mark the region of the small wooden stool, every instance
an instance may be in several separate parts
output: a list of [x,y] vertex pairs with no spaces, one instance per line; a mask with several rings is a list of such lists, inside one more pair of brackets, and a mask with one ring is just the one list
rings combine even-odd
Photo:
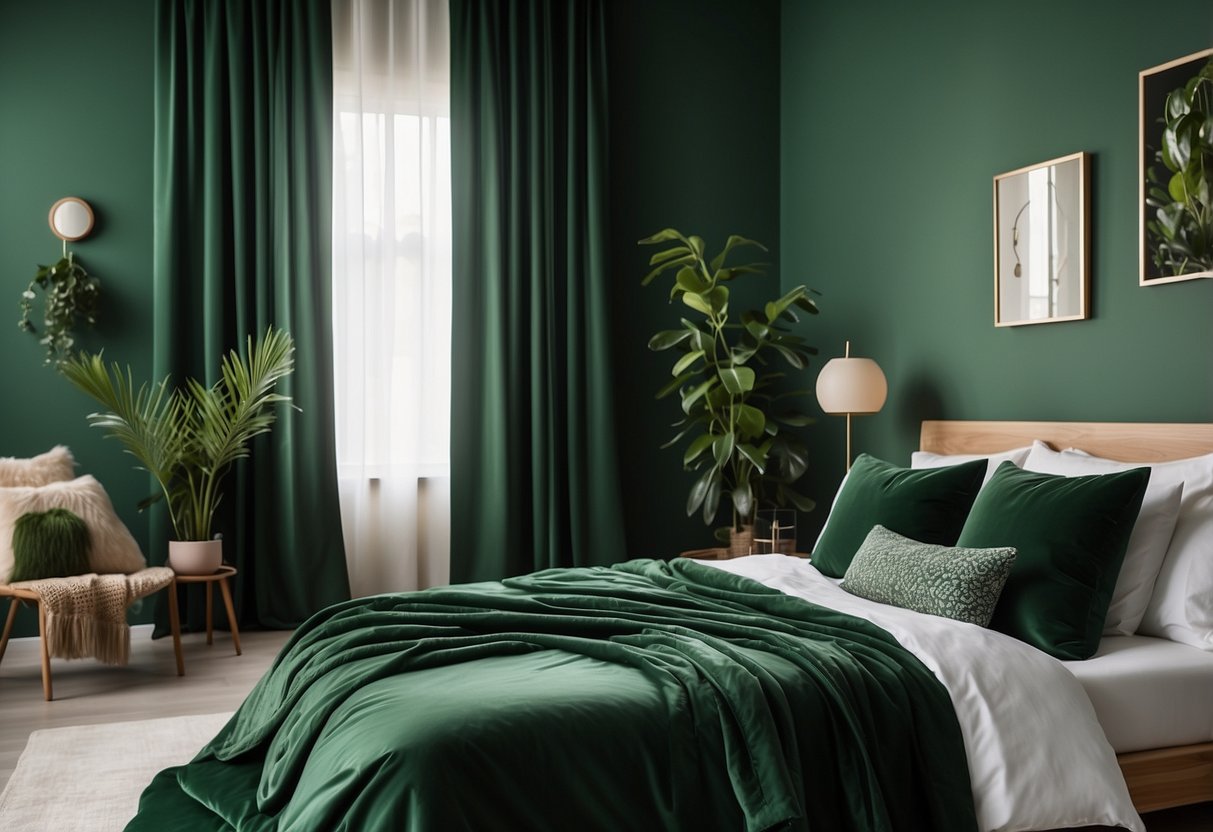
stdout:
[[206,591],[206,617],[207,645],[213,645],[213,588],[215,583],[219,584],[225,606],[232,639],[237,655],[242,655],[242,652],[234,607],[227,579],[237,573],[236,567],[224,564],[214,573],[203,575],[192,575],[176,574],[172,595],[174,600],[170,612],[173,619],[172,623],[175,632],[179,627],[177,617],[175,584],[205,583]]
[[[0,585],[0,597],[11,597],[8,615],[0,640],[0,662],[3,659],[15,620],[19,602],[24,601],[32,603],[37,607],[41,653],[41,669],[45,701],[52,701],[53,695],[49,648],[46,636],[46,611],[38,593],[30,589],[18,588],[8,585]],[[180,636],[175,587],[171,583],[162,588],[169,589],[170,620],[176,661],[177,676],[184,676],[184,664]]]

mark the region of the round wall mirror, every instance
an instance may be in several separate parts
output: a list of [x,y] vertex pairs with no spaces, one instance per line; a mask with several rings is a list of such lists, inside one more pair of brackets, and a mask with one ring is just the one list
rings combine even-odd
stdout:
[[88,203],[77,197],[64,197],[53,204],[49,213],[49,224],[54,234],[61,239],[68,242],[80,240],[87,236],[93,228],[94,220],[93,212]]

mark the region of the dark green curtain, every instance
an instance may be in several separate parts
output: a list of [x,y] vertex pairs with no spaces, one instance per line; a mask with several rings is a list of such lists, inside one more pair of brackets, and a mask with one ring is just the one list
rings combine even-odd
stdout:
[[451,0],[451,102],[454,320],[452,361],[451,506],[452,528],[451,573],[453,581],[489,579],[555,566],[605,564],[625,559],[613,423],[607,280],[607,96],[604,4],[598,0]]
[[[225,559],[239,567],[236,594],[243,621],[269,627],[292,627],[318,609],[349,596],[335,472],[330,295],[331,134],[332,92],[331,21],[328,0],[158,0],[156,23],[154,321],[156,374],[214,380],[222,353],[272,325],[291,331],[297,342],[296,371],[285,386],[300,411],[280,410],[278,422],[228,478],[218,526],[224,536]],[[162,507],[153,508],[152,562],[163,559],[168,525]],[[196,602],[188,617],[196,627],[202,611]]]

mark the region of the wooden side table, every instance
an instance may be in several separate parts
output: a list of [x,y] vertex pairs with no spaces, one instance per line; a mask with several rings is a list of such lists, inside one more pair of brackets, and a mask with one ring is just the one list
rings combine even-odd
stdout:
[[[225,606],[233,643],[237,655],[242,655],[242,652],[234,607],[227,579],[237,573],[236,567],[224,564],[215,573],[203,575],[192,575],[176,574],[175,579],[176,584],[204,583],[206,591],[206,615],[207,645],[213,645],[213,588],[216,582],[219,585]],[[174,608],[171,612],[175,622],[177,613]],[[171,597],[176,601],[175,587]]]

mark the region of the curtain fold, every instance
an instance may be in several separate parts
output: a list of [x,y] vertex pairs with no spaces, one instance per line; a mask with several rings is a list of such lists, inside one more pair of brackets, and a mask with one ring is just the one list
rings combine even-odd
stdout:
[[453,581],[488,579],[554,566],[605,564],[625,559],[612,408],[608,294],[606,25],[603,0],[451,0],[451,107],[453,219],[453,292],[458,304],[452,345],[451,572]]
[[451,227],[448,15],[446,0],[333,0],[334,111],[333,116],[333,289],[338,475],[351,587],[355,595],[414,589],[448,583],[451,307]]
[[[154,228],[154,374],[214,381],[222,354],[272,325],[290,331],[297,341],[296,372],[282,386],[300,410],[280,412],[278,422],[228,478],[217,527],[224,535],[225,559],[237,566],[236,596],[243,621],[269,627],[292,627],[323,606],[350,597],[336,487],[333,411],[330,265],[332,62],[329,0],[159,0],[156,13]],[[152,562],[162,559],[168,528],[162,510],[153,508]],[[194,608],[189,618],[196,624],[202,611]]]

